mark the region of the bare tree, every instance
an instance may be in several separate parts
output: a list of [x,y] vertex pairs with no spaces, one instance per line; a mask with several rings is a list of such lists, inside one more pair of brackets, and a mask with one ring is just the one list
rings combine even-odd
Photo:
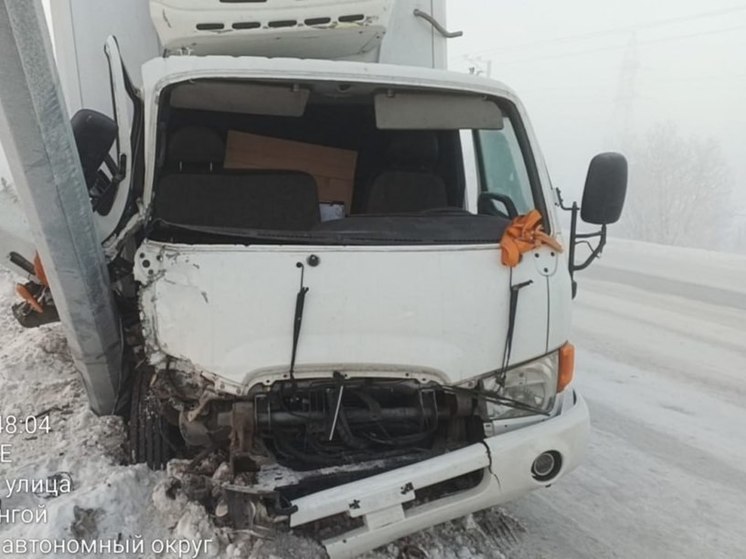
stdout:
[[732,196],[730,173],[719,144],[713,138],[682,138],[674,124],[657,125],[642,141],[636,142],[628,152],[630,163],[630,184],[628,202],[619,232],[628,237],[654,243],[719,249],[725,246],[725,235],[729,228],[730,204]]

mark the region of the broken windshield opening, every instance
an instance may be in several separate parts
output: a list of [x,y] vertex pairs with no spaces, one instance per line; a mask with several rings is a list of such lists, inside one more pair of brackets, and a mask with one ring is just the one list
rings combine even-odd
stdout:
[[157,241],[191,244],[211,243],[248,244],[331,245],[360,245],[424,245],[447,244],[485,244],[498,243],[510,221],[505,218],[464,214],[460,215],[443,215],[436,219],[417,216],[361,216],[328,223],[326,229],[319,228],[312,231],[291,231],[201,226],[172,223],[159,219],[152,223],[150,237]]
[[[468,107],[462,124],[457,116],[432,120],[449,129],[383,129],[376,105],[393,94],[373,85],[298,84],[308,101],[293,111],[272,108],[268,99],[254,114],[248,105],[235,112],[218,111],[212,101],[200,108],[200,94],[225,91],[226,81],[207,80],[191,90],[188,104],[167,89],[162,99],[161,134],[152,208],[151,232],[161,240],[209,244],[225,242],[229,239],[276,244],[434,244],[498,242],[507,223],[518,214],[535,208],[537,188],[523,154],[528,151],[515,131],[521,129],[515,109],[505,101],[455,93],[437,96],[437,107],[453,102],[453,108]],[[408,91],[404,97],[410,106],[417,98],[417,91]],[[471,151],[463,143],[464,131],[475,143]],[[427,112],[421,106],[416,119],[424,124]],[[475,180],[465,171],[467,166],[476,167]],[[475,125],[483,117],[484,128],[462,128]],[[478,200],[468,200],[472,192],[477,192]],[[288,100],[281,96],[278,102],[287,105]],[[427,92],[430,103],[436,97]]]

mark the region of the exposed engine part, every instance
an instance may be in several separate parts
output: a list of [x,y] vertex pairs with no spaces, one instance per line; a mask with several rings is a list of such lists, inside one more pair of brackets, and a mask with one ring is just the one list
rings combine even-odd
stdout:
[[231,443],[230,450],[231,470],[234,475],[240,473],[257,471],[258,467],[256,462],[253,457],[253,453],[255,430],[254,424],[255,419],[253,402],[237,402],[233,405]]
[[153,387],[174,425],[178,426],[186,445],[192,449],[191,454],[220,449],[227,452],[232,475],[254,472],[261,466],[273,461],[298,472],[378,460],[390,460],[437,454],[481,440],[485,436],[478,410],[478,399],[471,393],[459,393],[434,383],[426,384],[409,379],[348,378],[340,374],[325,379],[277,382],[270,387],[258,386],[247,397],[239,398],[215,394],[209,382],[194,373],[168,368],[157,373]]
[[[457,440],[449,440],[449,435],[464,433],[463,424],[473,419],[473,410],[470,405],[458,402],[459,397],[446,393],[437,386],[422,385],[411,381],[371,379],[347,379],[337,374],[335,379],[311,381],[301,383],[285,382],[276,383],[269,392],[255,395],[256,423],[258,435],[279,463],[297,469],[307,469],[352,463],[373,458],[386,458],[429,451],[438,445],[445,446]],[[453,425],[461,423],[462,427],[454,430]]]
[[230,528],[233,538],[239,540],[245,537],[270,539],[274,537],[277,524],[285,520],[292,511],[288,502],[275,491],[256,487],[256,473],[233,475],[226,451],[207,452],[190,461],[176,460],[169,463],[167,471],[171,483],[166,493],[172,499],[177,492],[183,493],[189,500],[199,502],[214,519],[218,526]]
[[203,449],[228,447],[231,435],[233,418],[231,407],[227,405],[212,405],[209,413],[191,420],[189,412],[182,410],[179,414],[179,427],[183,437],[188,446]]

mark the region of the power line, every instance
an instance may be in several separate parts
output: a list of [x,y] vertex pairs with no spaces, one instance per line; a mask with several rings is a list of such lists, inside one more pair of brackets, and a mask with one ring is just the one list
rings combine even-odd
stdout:
[[464,56],[477,56],[502,52],[506,52],[546,45],[553,45],[561,43],[571,42],[600,37],[604,37],[612,34],[632,32],[680,23],[725,15],[733,13],[746,11],[746,5],[738,6],[684,16],[652,21],[640,24],[620,27],[599,31],[544,40],[477,51],[470,53]]
[[[604,52],[622,50],[626,48],[626,45],[616,45],[591,49],[587,49],[565,53],[560,53],[552,55],[546,55],[506,60],[499,63],[501,65],[522,64],[528,62],[559,59],[569,57],[589,55]],[[693,38],[703,36],[721,34],[746,29],[746,25],[740,25],[726,28],[695,33],[671,36],[662,38],[639,42],[638,46],[643,47],[647,45],[651,45],[684,39]]]
[[[646,78],[644,85],[640,89],[647,91],[664,88],[666,83],[673,85],[683,82],[706,82],[703,86],[708,87],[712,86],[709,82],[717,81],[722,82],[731,82],[743,81],[746,77],[746,73],[728,74],[697,76],[669,77],[660,77]],[[525,88],[521,88],[521,92],[564,93],[587,92],[591,95],[598,95],[598,90],[611,90],[618,83],[609,81],[601,82],[594,81],[591,83],[580,83],[574,82],[566,85],[556,86],[547,86],[539,85]],[[651,78],[654,83],[647,83]]]

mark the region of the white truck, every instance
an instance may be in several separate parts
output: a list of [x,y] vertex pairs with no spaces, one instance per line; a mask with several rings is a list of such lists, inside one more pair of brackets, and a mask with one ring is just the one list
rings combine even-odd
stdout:
[[[126,388],[132,459],[158,469],[180,456],[209,478],[204,463],[227,464],[230,476],[216,483],[213,513],[244,529],[284,520],[293,528],[323,521],[326,549],[331,557],[351,557],[416,531],[499,504],[554,483],[581,462],[589,434],[588,408],[573,386],[574,350],[569,341],[574,271],[588,265],[602,251],[608,225],[619,219],[626,191],[627,163],[619,154],[602,154],[591,162],[582,208],[573,204],[571,237],[564,241],[556,209],[563,204],[552,185],[527,116],[516,94],[498,82],[445,70],[444,2],[405,0],[151,0],[150,10],[161,48],[134,83],[124,69],[116,39],[106,41],[115,119],[91,110],[78,113],[72,121],[127,340],[130,373]],[[30,327],[54,318],[54,304],[43,283],[43,264],[21,248],[6,257],[30,276],[15,314]],[[575,244],[596,237],[599,245],[582,265],[575,262]],[[578,234],[578,218],[601,227],[599,233]]]

